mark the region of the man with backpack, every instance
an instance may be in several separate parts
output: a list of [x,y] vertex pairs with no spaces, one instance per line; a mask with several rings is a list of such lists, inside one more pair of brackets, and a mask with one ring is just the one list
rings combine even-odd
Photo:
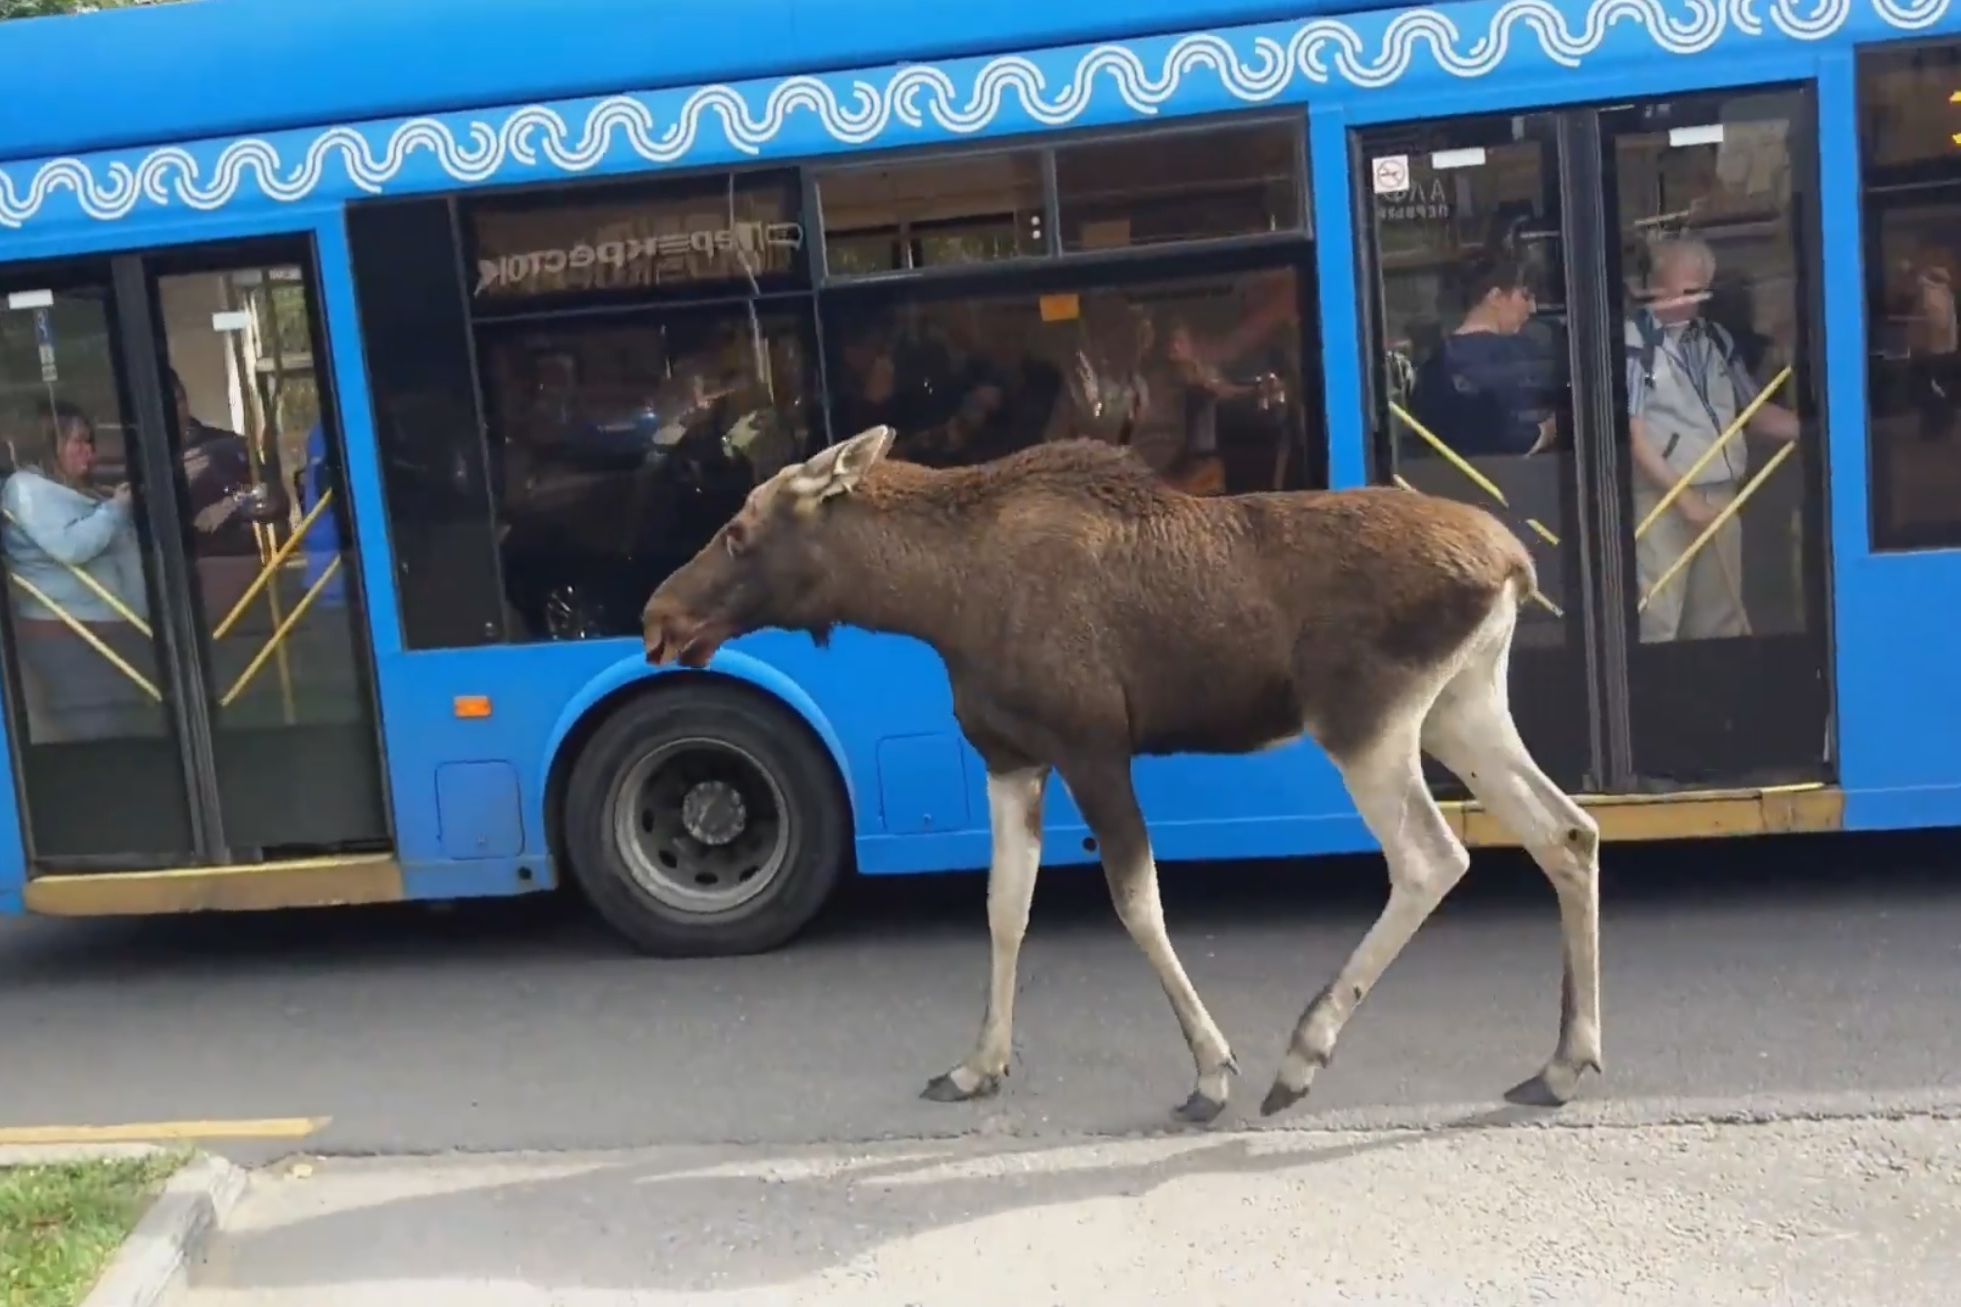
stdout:
[[[1730,333],[1701,314],[1717,269],[1713,250],[1699,238],[1681,237],[1663,241],[1652,248],[1650,301],[1629,316],[1625,324],[1634,524],[1640,524],[1675,484],[1685,478],[1761,390],[1738,356]],[[1733,516],[1657,594],[1653,586],[1735,497],[1747,474],[1748,456],[1739,435],[1746,434],[1779,440],[1798,438],[1798,416],[1787,407],[1766,402],[1745,427],[1699,469],[1666,511],[1636,542],[1636,575],[1641,594],[1650,597],[1640,615],[1641,641],[1735,637],[1749,634],[1743,600],[1741,523]]]

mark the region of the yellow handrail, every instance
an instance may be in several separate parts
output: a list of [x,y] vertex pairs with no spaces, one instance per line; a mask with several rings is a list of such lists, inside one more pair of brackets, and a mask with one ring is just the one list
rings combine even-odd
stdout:
[[1688,565],[1713,536],[1720,529],[1733,517],[1764,482],[1796,448],[1795,442],[1788,442],[1780,449],[1751,481],[1740,490],[1734,499],[1719,512],[1699,536],[1691,542],[1640,600],[1636,611],[1644,611],[1653,596]]
[[213,640],[223,639],[277,570],[298,546],[331,500],[334,492],[329,489],[324,491],[315,505],[302,519],[288,539],[276,550],[247,589],[213,631]]
[[49,609],[62,622],[142,689],[154,700],[161,701],[161,693],[153,683],[50,597],[18,574],[10,570],[8,576],[10,580]]
[[341,566],[341,557],[335,556],[292,611],[280,624],[266,643],[220,700],[220,707],[229,707],[243,691],[274,651],[280,647],[293,628],[303,617]]
[[[1392,413],[1407,425],[1458,470],[1503,505],[1510,508],[1509,501],[1500,488],[1396,403],[1390,400],[1389,407]],[[1556,546],[1560,543],[1558,536],[1536,519],[1527,517],[1525,523],[1543,539]]]
[[1792,366],[1786,365],[1737,416],[1703,455],[1699,457],[1635,528],[1634,538],[1638,541],[1699,473],[1750,420],[1792,373]]

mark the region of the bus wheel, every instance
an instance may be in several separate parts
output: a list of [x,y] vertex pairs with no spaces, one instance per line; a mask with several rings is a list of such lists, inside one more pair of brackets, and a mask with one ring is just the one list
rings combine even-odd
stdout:
[[839,882],[848,838],[845,805],[829,756],[791,714],[745,693],[686,689],[640,697],[621,707],[594,732],[574,762],[564,797],[564,835],[571,871],[604,919],[637,948],[661,956],[739,955],[770,950],[788,941],[814,917]]

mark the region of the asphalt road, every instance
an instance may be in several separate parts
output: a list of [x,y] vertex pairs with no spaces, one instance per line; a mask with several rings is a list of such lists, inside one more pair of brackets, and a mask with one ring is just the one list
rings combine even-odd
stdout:
[[[0,924],[0,1127],[307,1116],[332,1118],[305,1151],[382,1152],[754,1142],[784,1144],[983,1132],[1042,1136],[1156,1130],[1189,1088],[1190,1061],[1157,984],[1111,914],[1096,874],[1053,868],[1039,888],[1018,1003],[1017,1064],[999,1099],[955,1107],[920,1101],[918,1089],[965,1051],[979,1022],[987,962],[981,877],[855,885],[800,943],[763,958],[672,963],[634,957],[572,903],[214,918]],[[1585,1091],[1595,1102],[1961,1090],[1961,841],[1843,838],[1608,849],[1604,915],[1606,1076]],[[1280,1121],[1303,1126],[1347,1111],[1490,1103],[1550,1051],[1558,1005],[1557,917],[1549,888],[1513,854],[1478,852],[1471,876],[1371,995],[1309,1101]],[[1246,1069],[1223,1125],[1252,1121],[1292,1020],[1364,931],[1384,892],[1378,861],[1358,859],[1274,867],[1168,869],[1164,891],[1174,942]],[[220,1145],[248,1161],[295,1146]]]

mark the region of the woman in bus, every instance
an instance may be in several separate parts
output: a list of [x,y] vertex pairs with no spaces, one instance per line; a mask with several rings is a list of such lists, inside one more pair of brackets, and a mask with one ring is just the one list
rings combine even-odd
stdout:
[[145,692],[123,670],[79,637],[58,613],[77,622],[134,668],[148,669],[150,643],[127,621],[127,613],[147,620],[147,600],[141,555],[127,482],[105,494],[90,481],[96,461],[95,433],[89,418],[72,403],[42,405],[37,442],[0,491],[0,531],[10,572],[28,586],[15,587],[17,644],[38,704],[49,720],[32,728],[36,744],[55,738],[112,738],[154,728],[155,713]]

